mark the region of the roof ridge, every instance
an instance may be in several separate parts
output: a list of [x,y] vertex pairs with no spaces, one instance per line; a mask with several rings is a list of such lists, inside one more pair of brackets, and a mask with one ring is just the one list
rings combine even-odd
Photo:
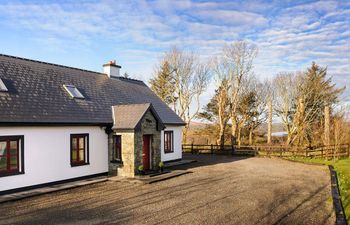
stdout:
[[52,63],[36,60],[20,57],[16,56],[8,55],[0,53],[0,56],[2,56],[17,59],[23,60],[31,62],[39,63],[44,64],[55,66],[65,68],[77,70],[85,72],[89,72],[94,73],[101,75],[106,75],[103,73],[90,70],[83,69],[75,67],[67,66],[59,64]]
[[145,83],[141,80],[130,78],[125,77],[121,76],[119,76],[115,78],[122,80],[133,81],[142,83]]
[[135,105],[152,105],[152,103],[148,102],[144,103],[125,103],[121,104],[113,105],[113,107],[118,106],[119,107],[123,107]]
[[[0,56],[2,56],[17,59],[23,60],[31,62],[39,63],[49,65],[51,65],[64,68],[72,69],[81,71],[85,72],[89,72],[94,73],[100,75],[107,75],[105,74],[104,73],[90,70],[83,69],[75,67],[68,66],[59,64],[51,63],[38,60],[35,60],[22,57],[14,56],[0,53]],[[118,76],[117,79],[131,81],[142,83],[145,83],[141,80],[130,78],[125,77],[121,76]]]

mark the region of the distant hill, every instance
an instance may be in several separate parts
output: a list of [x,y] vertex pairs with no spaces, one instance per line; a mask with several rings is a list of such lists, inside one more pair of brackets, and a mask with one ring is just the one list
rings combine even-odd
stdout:
[[[272,132],[274,133],[278,132],[282,132],[285,131],[283,123],[273,123],[272,126]],[[258,132],[267,133],[267,123],[265,123],[261,125],[258,130],[260,131]]]
[[[208,125],[210,125],[210,123],[201,122],[195,121],[196,122],[192,121],[190,125],[189,130],[196,130],[203,129]],[[272,132],[274,133],[279,132],[283,132],[284,130],[285,132],[283,123],[273,123],[272,126]],[[265,133],[267,133],[267,123],[264,123],[258,128],[258,132]]]
[[189,130],[196,130],[205,128],[207,125],[211,125],[208,123],[194,121],[193,120],[190,124]]

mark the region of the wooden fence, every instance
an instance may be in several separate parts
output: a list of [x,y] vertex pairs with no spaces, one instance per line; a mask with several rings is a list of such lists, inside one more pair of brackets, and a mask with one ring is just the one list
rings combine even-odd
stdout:
[[349,144],[334,145],[326,146],[299,147],[293,146],[278,146],[256,145],[250,146],[222,145],[205,145],[187,144],[182,145],[183,152],[195,154],[220,154],[243,155],[261,155],[283,157],[298,157],[321,158],[329,159],[336,158],[342,158],[350,156],[350,148]]

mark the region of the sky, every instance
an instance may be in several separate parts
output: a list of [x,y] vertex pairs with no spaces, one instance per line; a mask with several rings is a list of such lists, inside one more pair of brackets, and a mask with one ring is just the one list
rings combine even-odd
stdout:
[[[102,64],[114,58],[122,67],[122,75],[125,71],[132,77],[147,82],[152,77],[155,65],[164,52],[175,46],[185,50],[193,51],[205,59],[217,55],[225,44],[240,40],[246,40],[257,45],[260,52],[254,62],[254,73],[261,79],[271,78],[280,72],[305,70],[314,61],[322,66],[328,66],[328,73],[339,86],[350,86],[350,0],[334,1],[293,0],[277,1],[205,1],[183,0],[134,0],[96,1],[92,0],[78,1],[32,1],[0,0],[0,53],[71,66],[96,71],[102,71]],[[215,87],[212,83],[202,98],[202,104],[206,103],[213,94]],[[350,98],[350,87],[344,95],[344,99]]]

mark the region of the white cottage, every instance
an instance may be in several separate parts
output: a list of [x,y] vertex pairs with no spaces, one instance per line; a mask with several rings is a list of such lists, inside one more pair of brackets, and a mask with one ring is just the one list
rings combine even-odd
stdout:
[[139,165],[143,165],[146,170],[156,170],[160,161],[165,161],[181,160],[182,156],[181,144],[182,140],[182,127],[186,124],[141,81],[119,77],[119,71],[121,67],[112,61],[103,66],[103,73],[94,72],[75,68],[5,55],[0,55],[0,194],[8,193],[53,184],[104,175],[134,176]]

